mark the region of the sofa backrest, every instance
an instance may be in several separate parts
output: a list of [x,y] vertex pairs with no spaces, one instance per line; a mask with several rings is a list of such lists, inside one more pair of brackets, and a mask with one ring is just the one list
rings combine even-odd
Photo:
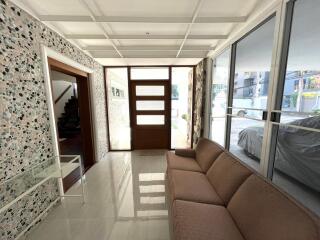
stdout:
[[196,159],[202,170],[205,172],[209,169],[212,164],[223,151],[223,148],[221,147],[217,144],[209,140],[201,137],[195,149],[196,155]]
[[320,240],[319,225],[319,220],[306,210],[295,203],[292,199],[265,180],[253,173],[238,189],[231,199],[227,207],[238,227],[245,239],[250,240]]
[[212,185],[220,197],[224,202],[227,206],[227,204],[233,195],[239,187],[253,172],[243,165],[231,155],[226,152],[222,152],[217,158],[209,169],[206,174],[209,181]]

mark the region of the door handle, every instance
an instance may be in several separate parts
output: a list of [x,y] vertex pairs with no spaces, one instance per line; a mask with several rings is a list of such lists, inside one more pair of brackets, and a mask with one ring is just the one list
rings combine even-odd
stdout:
[[262,116],[262,120],[267,120],[268,114],[268,112],[267,111],[263,111]]

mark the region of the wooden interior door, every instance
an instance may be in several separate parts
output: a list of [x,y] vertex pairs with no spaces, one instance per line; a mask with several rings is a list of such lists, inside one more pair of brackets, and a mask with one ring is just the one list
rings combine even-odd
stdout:
[[132,140],[132,149],[169,149],[170,145],[170,131],[171,127],[170,120],[171,120],[170,113],[170,103],[171,86],[169,80],[130,80],[130,102],[131,118]]

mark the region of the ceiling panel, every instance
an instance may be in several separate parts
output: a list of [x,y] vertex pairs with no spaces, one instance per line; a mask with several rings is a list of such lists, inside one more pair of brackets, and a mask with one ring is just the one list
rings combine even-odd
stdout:
[[185,34],[188,24],[171,24],[149,23],[112,23],[110,25],[112,29],[114,34],[146,34],[147,32],[151,35],[164,34]]
[[111,46],[111,44],[109,40],[105,39],[98,39],[100,40],[92,39],[80,39],[82,40],[77,40],[82,44],[80,45],[87,46]]
[[196,46],[203,46],[203,45],[215,47],[218,42],[218,40],[193,40],[187,39],[185,45]]
[[[191,18],[199,0],[93,0],[85,0],[95,15],[99,16],[142,17],[140,18],[153,17],[187,17]],[[206,51],[182,51],[179,59],[175,57],[176,51],[128,51],[123,53],[131,58],[119,60],[118,55],[115,51],[109,51],[109,57],[105,59],[105,55],[96,51],[99,60],[102,64],[106,64],[111,59],[116,60],[120,65],[133,64],[196,64],[201,58],[196,57],[195,53],[204,54],[205,56]],[[188,24],[178,23],[152,23],[115,22],[111,23],[103,23],[104,28],[108,34],[119,35],[184,35],[187,30]],[[247,16],[257,7],[265,5],[269,0],[204,0],[199,13],[198,17],[232,17]],[[90,11],[83,6],[79,0],[13,0],[23,3],[37,14],[40,15],[60,15],[73,16],[77,15],[88,16]],[[90,22],[44,22],[56,26],[59,31],[64,34],[102,35],[102,31],[96,23]],[[204,24],[196,23],[192,26],[190,34],[195,35],[228,35],[237,26],[241,26],[242,23],[216,23]],[[128,39],[126,40],[114,40],[115,44],[121,46],[174,46],[179,48],[183,39],[135,39]],[[111,42],[106,39],[81,39],[73,41],[82,47],[107,46],[111,46]],[[222,40],[209,39],[205,40],[191,40],[187,39],[184,46],[210,46],[214,47],[224,41]],[[115,62],[108,65],[117,65]],[[169,57],[166,59],[162,58],[165,56]],[[145,59],[140,57],[145,55]]]
[[202,6],[198,16],[204,17],[213,16],[219,17],[224,16],[246,16],[252,11],[256,4],[258,2],[267,1],[265,0],[222,0],[224,1],[218,0],[205,0]]
[[200,62],[203,58],[97,58],[97,61],[101,64],[107,66],[117,66],[136,65],[195,65]]
[[102,34],[102,32],[98,26],[97,27],[96,23],[91,22],[93,23],[81,22],[83,23],[75,22],[56,22],[57,26],[62,30],[64,34]]
[[206,34],[210,35],[211,34],[224,35],[228,35],[233,27],[235,25],[232,23],[212,23],[210,24],[193,24],[190,35],[191,34],[197,34],[201,35],[202,34]]
[[180,45],[182,41],[183,40],[174,40],[176,39],[171,40],[153,39],[144,39],[140,40],[119,40],[120,44],[124,46],[130,46],[143,45],[147,46],[156,45],[167,45],[165,46],[172,45]]
[[150,16],[177,16],[175,17],[184,16],[192,16],[198,0],[144,0],[116,0],[118,1],[110,0],[95,0],[98,4],[104,15],[109,16],[141,16],[145,17]]
[[49,14],[52,15],[87,15],[88,11],[79,3],[79,0],[24,0],[27,4],[31,6],[38,14],[45,15]]

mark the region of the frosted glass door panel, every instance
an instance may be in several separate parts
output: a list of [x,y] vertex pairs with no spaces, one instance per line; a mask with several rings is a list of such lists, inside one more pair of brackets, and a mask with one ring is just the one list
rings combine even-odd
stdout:
[[164,115],[137,115],[137,125],[164,125]]
[[136,86],[136,96],[164,96],[164,86],[143,86],[139,85],[141,86]]
[[164,106],[164,101],[152,101],[148,100],[150,101],[136,101],[136,110],[142,111],[151,110],[164,110],[165,104]]
[[158,79],[164,80],[168,80],[169,78],[169,68],[167,67],[158,67],[154,68],[148,67],[139,67],[141,68],[134,67],[136,68],[131,68],[131,79],[134,80],[160,80]]

